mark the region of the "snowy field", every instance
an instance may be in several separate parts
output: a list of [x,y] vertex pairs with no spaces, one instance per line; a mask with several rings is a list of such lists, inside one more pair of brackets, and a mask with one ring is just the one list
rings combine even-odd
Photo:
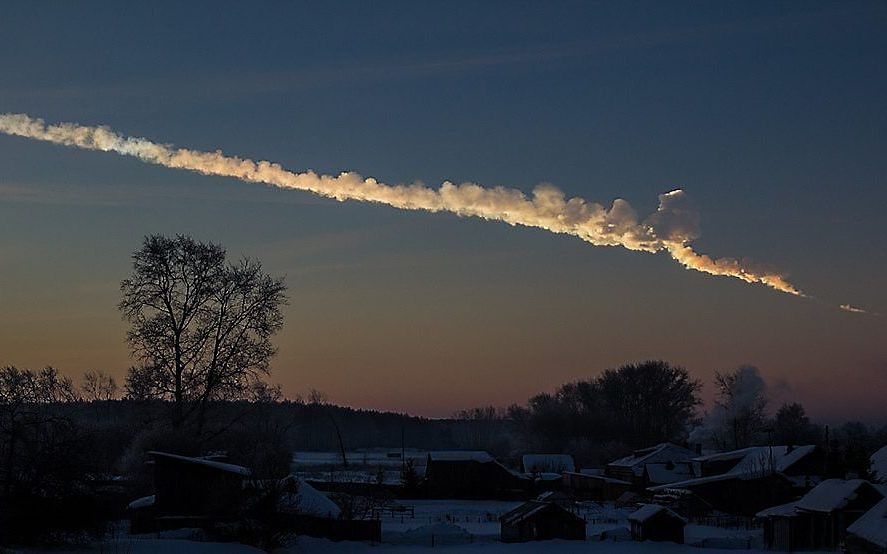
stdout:
[[[403,505],[413,507],[415,516],[385,515],[382,519],[382,544],[331,541],[302,537],[294,546],[278,551],[282,553],[310,553],[355,554],[427,552],[494,554],[518,554],[536,552],[548,552],[568,554],[581,552],[650,553],[660,552],[689,554],[747,552],[761,552],[761,530],[727,529],[689,524],[685,531],[686,546],[667,543],[639,543],[628,540],[627,511],[615,508],[611,505],[591,503],[581,506],[580,513],[588,522],[586,541],[551,541],[515,544],[499,543],[499,516],[517,506],[521,502],[451,500],[401,501]],[[163,539],[155,535],[129,536],[97,545],[92,551],[125,554],[144,554],[158,552],[190,553],[219,552],[230,554],[260,552],[254,548],[242,545],[211,543],[188,540],[189,530],[167,533]]]

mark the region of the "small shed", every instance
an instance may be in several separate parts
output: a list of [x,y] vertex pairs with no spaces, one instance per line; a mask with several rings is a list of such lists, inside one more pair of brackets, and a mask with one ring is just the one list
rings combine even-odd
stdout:
[[559,539],[570,540],[586,540],[586,523],[584,519],[561,506],[556,503],[537,500],[531,500],[506,513],[500,517],[500,534],[502,542],[526,542],[530,541]]
[[628,516],[632,538],[637,541],[668,541],[683,544],[684,540],[684,528],[687,523],[685,519],[666,507],[655,504],[646,504]]

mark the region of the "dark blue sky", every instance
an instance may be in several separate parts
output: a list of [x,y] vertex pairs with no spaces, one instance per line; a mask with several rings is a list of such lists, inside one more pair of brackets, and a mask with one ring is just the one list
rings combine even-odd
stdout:
[[[294,296],[274,375],[290,393],[317,386],[340,402],[437,414],[480,402],[505,403],[621,362],[660,356],[686,365],[700,378],[741,363],[757,364],[782,393],[807,403],[821,416],[867,416],[887,388],[887,330],[883,318],[851,316],[830,306],[847,302],[885,313],[887,132],[887,5],[882,2],[608,3],[285,3],[20,3],[5,4],[0,15],[0,112],[24,112],[53,121],[107,124],[122,132],[186,146],[278,161],[288,168],[359,172],[392,182],[464,180],[529,189],[543,181],[602,204],[624,197],[644,215],[655,208],[657,195],[680,186],[690,194],[703,216],[699,250],[772,264],[820,301],[784,297],[766,289],[684,271],[664,257],[589,247],[578,240],[490,223],[320,200],[303,193],[277,191],[141,165],[132,160],[0,137],[0,300],[17,323],[0,324],[0,363],[55,364],[73,373],[95,366],[121,375],[128,362],[114,304],[130,253],[146,232],[187,232],[263,259],[271,271],[289,274]],[[847,389],[835,395],[827,385],[843,375]]]

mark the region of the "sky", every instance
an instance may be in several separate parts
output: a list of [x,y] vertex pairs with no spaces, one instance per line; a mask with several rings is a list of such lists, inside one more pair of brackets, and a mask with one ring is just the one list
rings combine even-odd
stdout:
[[[449,214],[406,211],[153,166],[128,158],[0,135],[0,364],[37,368],[51,364],[75,378],[91,368],[122,377],[132,361],[124,340],[126,327],[117,310],[120,280],[129,275],[131,255],[145,235],[185,233],[261,260],[268,273],[286,276],[291,296],[271,376],[290,397],[317,388],[337,403],[437,417],[480,404],[506,405],[617,365],[654,358],[680,364],[705,383],[704,397],[712,399],[712,374],[746,364],[758,366],[769,383],[772,405],[799,400],[816,420],[882,420],[887,383],[887,316],[884,276],[887,271],[887,5],[882,2],[628,2],[178,3],[6,3],[0,22],[0,113],[24,113],[53,122],[107,125],[119,132],[179,146],[275,161],[290,169],[336,174],[347,169],[391,183],[465,181],[530,191],[541,182],[608,207],[616,197],[626,199],[643,216],[656,210],[659,194],[682,188],[700,214],[701,236],[693,245],[704,253],[752,261],[787,275],[810,299],[782,294],[766,287],[685,270],[666,255],[593,246],[574,237]],[[840,304],[864,307],[870,314],[842,312]]]

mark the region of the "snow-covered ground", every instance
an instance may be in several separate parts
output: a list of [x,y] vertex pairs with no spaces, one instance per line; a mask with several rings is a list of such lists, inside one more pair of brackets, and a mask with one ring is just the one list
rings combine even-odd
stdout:
[[[403,500],[401,504],[414,507],[414,517],[403,515],[385,515],[382,519],[382,544],[351,542],[335,542],[305,537],[298,538],[298,544],[280,551],[288,554],[317,552],[337,554],[399,554],[411,552],[432,552],[492,554],[520,554],[534,552],[552,552],[556,554],[567,554],[583,552],[649,553],[660,552],[689,554],[747,552],[762,552],[760,530],[729,529],[689,524],[685,531],[685,545],[652,542],[640,543],[628,540],[627,510],[614,508],[611,504],[590,503],[581,505],[579,512],[588,522],[586,541],[553,541],[513,544],[500,543],[498,517],[517,506],[521,502],[456,500]],[[253,553],[258,551],[249,546],[189,541],[189,531],[165,533],[165,539],[155,535],[127,536],[95,546],[95,551],[125,554],[144,554],[156,552],[221,552],[227,554]]]

